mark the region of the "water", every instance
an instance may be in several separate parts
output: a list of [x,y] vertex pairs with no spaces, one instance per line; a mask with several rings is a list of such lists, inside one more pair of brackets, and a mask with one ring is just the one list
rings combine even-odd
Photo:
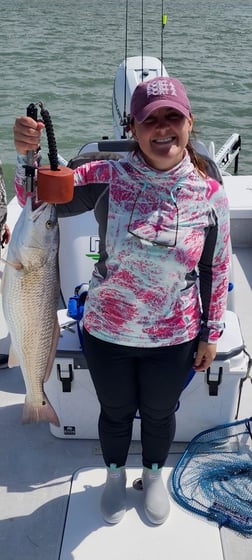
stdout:
[[[125,22],[126,0],[71,0],[8,0],[0,0],[1,18],[0,47],[0,59],[2,74],[0,93],[0,155],[3,161],[8,193],[11,197],[15,154],[12,130],[15,116],[24,114],[28,103],[43,100],[52,117],[59,151],[67,160],[75,155],[83,144],[106,135],[113,136],[112,126],[111,103],[114,75],[125,54]],[[217,150],[234,131],[242,136],[242,150],[240,158],[240,174],[251,174],[250,158],[252,138],[251,115],[251,104],[252,0],[206,0],[202,2],[195,0],[163,1],[168,20],[164,33],[164,63],[169,73],[179,78],[185,83],[196,119],[196,127],[199,137],[207,143],[214,139]],[[160,57],[161,41],[161,1],[144,0],[144,54]],[[141,55],[141,0],[129,0],[128,45],[128,56]],[[43,145],[45,158],[47,149],[45,141]]]

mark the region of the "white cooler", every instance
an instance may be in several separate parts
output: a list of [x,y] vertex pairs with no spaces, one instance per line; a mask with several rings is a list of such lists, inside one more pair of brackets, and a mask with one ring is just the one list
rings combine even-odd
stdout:
[[[189,384],[182,393],[176,414],[177,425],[175,437],[175,441],[189,441],[199,432],[217,425],[233,421],[240,416],[239,405],[242,394],[243,383],[247,375],[248,365],[248,358],[244,350],[244,345],[237,316],[233,311],[227,311],[225,318],[226,327],[223,334],[219,339],[216,358],[208,372],[196,373]],[[63,326],[72,320],[67,316],[66,310],[60,310],[58,314],[61,327],[61,335],[51,375],[45,386],[45,391],[60,420],[60,428],[50,424],[50,431],[55,437],[74,439],[98,439],[98,432],[97,427],[99,411],[99,405],[84,355],[82,351],[78,335],[76,323],[69,324],[67,328]],[[133,433],[133,440],[140,440],[140,420],[136,418],[134,422]],[[249,410],[242,410],[242,416],[251,416],[251,402],[244,402]]]

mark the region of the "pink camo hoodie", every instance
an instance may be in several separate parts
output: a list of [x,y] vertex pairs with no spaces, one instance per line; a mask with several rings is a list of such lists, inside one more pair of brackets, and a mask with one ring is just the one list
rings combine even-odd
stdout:
[[[59,209],[60,215],[70,215],[77,199],[82,201],[84,211],[92,210],[91,195],[99,184],[99,196],[94,196],[93,208],[96,209],[105,193],[109,196],[105,227],[106,235],[102,241],[105,247],[104,268],[105,272],[101,273],[99,263],[95,265],[85,306],[84,321],[85,328],[93,335],[102,340],[128,346],[143,347],[156,347],[179,344],[194,339],[200,331],[200,339],[215,344],[223,327],[223,317],[226,306],[229,276],[229,215],[227,198],[223,186],[213,179],[201,177],[194,168],[187,153],[182,161],[174,169],[164,172],[159,172],[147,166],[138,153],[131,153],[125,159],[117,161],[95,161],[78,167],[75,171],[75,195],[73,203]],[[19,164],[16,176],[16,191],[21,204],[25,203],[23,176]]]

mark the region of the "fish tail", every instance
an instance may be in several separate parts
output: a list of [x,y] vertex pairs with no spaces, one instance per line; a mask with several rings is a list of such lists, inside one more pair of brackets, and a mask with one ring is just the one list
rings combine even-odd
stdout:
[[39,405],[35,405],[29,402],[26,397],[24,405],[22,421],[23,423],[44,422],[48,422],[53,424],[57,426],[61,426],[60,425],[59,419],[54,409],[44,394],[43,402]]

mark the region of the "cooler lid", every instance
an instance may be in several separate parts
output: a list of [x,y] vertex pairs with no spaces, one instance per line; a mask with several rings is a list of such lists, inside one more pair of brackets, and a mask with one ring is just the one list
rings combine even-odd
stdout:
[[217,351],[216,360],[224,360],[229,359],[241,353],[244,349],[244,343],[241,331],[238,317],[234,311],[226,310],[224,320],[225,328],[217,343]]

